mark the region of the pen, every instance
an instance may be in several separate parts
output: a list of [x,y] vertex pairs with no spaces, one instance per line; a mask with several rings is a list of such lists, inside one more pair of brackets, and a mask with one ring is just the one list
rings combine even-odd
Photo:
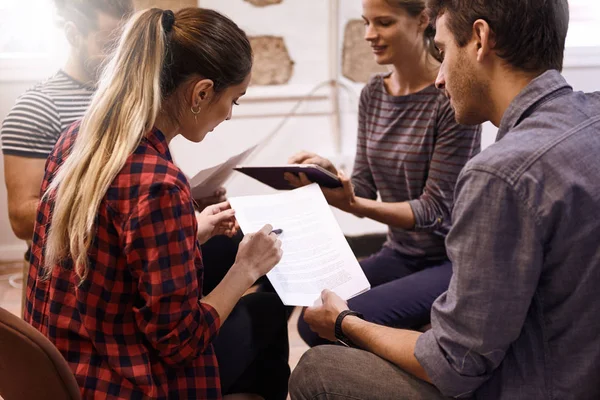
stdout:
[[275,229],[271,231],[271,233],[275,233],[276,235],[280,235],[283,231],[282,229]]

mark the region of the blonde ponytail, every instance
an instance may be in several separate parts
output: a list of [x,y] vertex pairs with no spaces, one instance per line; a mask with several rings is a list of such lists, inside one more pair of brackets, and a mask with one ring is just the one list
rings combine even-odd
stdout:
[[136,14],[128,24],[112,59],[107,65],[100,81],[98,89],[82,122],[75,142],[68,157],[57,173],[44,195],[53,197],[54,203],[51,225],[45,245],[45,260],[46,276],[50,275],[54,266],[69,257],[73,260],[75,273],[84,281],[88,272],[88,252],[94,236],[93,231],[100,204],[113,181],[146,133],[152,129],[161,106],[161,79],[166,47],[166,38],[162,23],[163,10],[151,9]]

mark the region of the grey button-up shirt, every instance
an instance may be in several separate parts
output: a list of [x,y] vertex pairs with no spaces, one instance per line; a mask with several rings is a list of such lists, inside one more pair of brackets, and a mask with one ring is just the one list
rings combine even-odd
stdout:
[[453,263],[453,274],[448,291],[437,299],[432,308],[432,329],[421,336],[417,343],[415,355],[437,387],[447,396],[492,400],[585,399],[600,399],[600,94],[575,93],[558,71],[548,71],[531,82],[511,103],[500,124],[497,142],[469,162],[461,173],[457,185],[452,228],[446,240],[449,257]]

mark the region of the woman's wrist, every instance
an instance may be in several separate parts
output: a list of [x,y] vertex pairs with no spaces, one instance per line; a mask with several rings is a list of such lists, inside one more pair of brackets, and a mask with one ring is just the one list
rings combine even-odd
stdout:
[[237,259],[230,269],[227,275],[231,274],[232,280],[236,283],[238,283],[244,287],[244,290],[246,290],[252,286],[260,277],[253,274],[253,268],[247,263],[243,261],[237,261]]

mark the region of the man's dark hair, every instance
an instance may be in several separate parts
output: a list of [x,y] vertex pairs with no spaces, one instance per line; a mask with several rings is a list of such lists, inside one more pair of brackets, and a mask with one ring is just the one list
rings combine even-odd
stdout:
[[90,28],[95,28],[97,12],[102,12],[117,18],[128,18],[133,13],[134,9],[132,0],[54,0],[58,15],[63,23],[69,21],[73,22],[83,33],[88,32]]
[[485,20],[490,26],[495,35],[496,44],[495,49],[499,55],[515,68],[528,72],[540,72],[551,69],[562,70],[565,41],[568,28],[569,16],[568,0],[429,0],[428,5],[433,21],[444,13],[447,17],[448,27],[457,43],[461,47],[466,45],[472,36],[472,27],[474,22],[479,19]]

